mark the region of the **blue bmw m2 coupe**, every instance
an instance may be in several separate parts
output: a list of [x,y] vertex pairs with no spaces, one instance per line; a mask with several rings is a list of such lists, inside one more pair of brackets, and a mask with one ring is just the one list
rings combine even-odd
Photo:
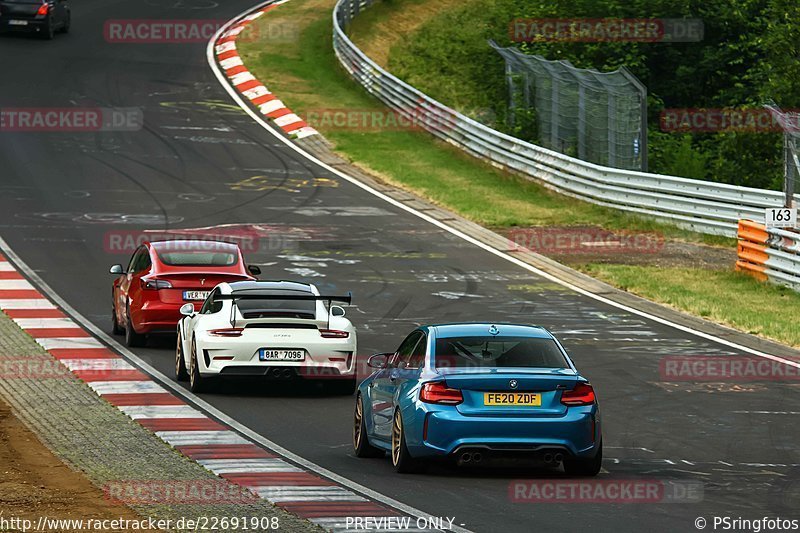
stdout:
[[374,354],[367,363],[376,371],[360,384],[356,398],[353,439],[356,456],[376,457],[388,452],[397,472],[416,472],[430,459],[451,459],[460,464],[477,464],[501,457],[528,457],[553,468],[561,464],[568,475],[594,476],[600,471],[602,459],[602,437],[599,408],[592,386],[578,371],[557,339],[544,328],[529,325],[462,323],[421,326],[410,333],[395,352]]

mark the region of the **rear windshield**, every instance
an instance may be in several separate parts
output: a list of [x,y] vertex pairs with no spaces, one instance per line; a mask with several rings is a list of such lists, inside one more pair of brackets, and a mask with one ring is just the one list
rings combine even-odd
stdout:
[[480,336],[478,337],[454,337],[437,339],[434,354],[434,364],[437,368],[568,368],[568,363],[554,340],[545,338]]
[[[316,304],[315,300],[291,300],[248,298],[237,300],[236,304],[244,318],[275,317],[300,318],[306,318],[311,319],[315,318]],[[313,296],[311,293],[302,291],[280,290],[265,292],[265,293],[273,296],[288,295],[300,295]]]
[[164,264],[172,266],[211,266],[224,267],[236,265],[238,261],[238,254],[228,252],[190,251],[159,251],[158,256]]

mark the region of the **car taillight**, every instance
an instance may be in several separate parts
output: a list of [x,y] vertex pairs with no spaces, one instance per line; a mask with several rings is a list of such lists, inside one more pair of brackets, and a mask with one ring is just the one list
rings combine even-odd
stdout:
[[141,283],[142,289],[149,290],[153,290],[168,289],[173,287],[170,282],[165,280],[151,279],[146,279],[142,278]]
[[420,401],[427,403],[451,405],[457,405],[463,402],[463,396],[461,390],[450,388],[443,381],[427,382],[422,387],[420,393]]
[[43,16],[48,14],[49,12],[49,4],[45,3],[38,9],[37,14],[38,15]]
[[338,330],[324,329],[320,329],[319,332],[323,338],[349,338],[349,332],[345,331]]
[[561,399],[561,403],[568,406],[581,406],[592,405],[595,401],[595,394],[592,386],[586,383],[578,383],[572,391],[563,391]]
[[223,328],[221,329],[217,329],[209,330],[209,334],[213,336],[226,337],[238,337],[242,335],[244,328]]

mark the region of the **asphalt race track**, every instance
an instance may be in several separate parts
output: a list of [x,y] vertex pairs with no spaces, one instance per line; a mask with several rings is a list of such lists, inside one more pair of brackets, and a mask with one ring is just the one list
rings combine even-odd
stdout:
[[[696,503],[582,504],[535,504],[511,502],[508,485],[518,478],[559,479],[563,474],[499,469],[460,471],[443,467],[423,476],[395,475],[388,460],[359,460],[352,455],[350,439],[353,398],[326,396],[319,391],[258,383],[227,387],[204,398],[233,418],[301,456],[350,479],[435,516],[451,516],[472,531],[595,530],[602,531],[695,530],[695,518],[723,515],[755,519],[764,516],[798,517],[800,447],[789,429],[800,409],[795,385],[780,382],[711,384],[663,381],[659,365],[664,357],[735,355],[731,350],[574,294],[473,246],[327,173],[274,139],[234,105],[206,64],[205,44],[110,44],[104,39],[103,26],[109,19],[228,19],[253,4],[252,0],[232,0],[220,6],[209,0],[75,0],[72,33],[50,42],[15,36],[0,36],[0,108],[120,107],[141,109],[145,127],[133,132],[0,132],[0,236],[63,298],[104,330],[110,331],[110,264],[127,262],[132,249],[115,249],[116,240],[143,232],[230,225],[243,234],[259,236],[260,249],[245,252],[250,263],[262,265],[263,278],[310,280],[324,292],[355,294],[348,316],[359,330],[359,356],[393,349],[415,324],[471,320],[538,323],[554,331],[596,388],[603,413],[605,458],[602,479],[644,479],[702,487],[702,501]],[[171,377],[174,338],[164,338],[135,353]]]

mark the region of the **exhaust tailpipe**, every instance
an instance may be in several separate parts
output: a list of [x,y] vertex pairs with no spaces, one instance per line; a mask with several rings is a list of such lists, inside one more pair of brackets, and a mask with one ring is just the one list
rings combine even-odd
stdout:
[[472,456],[472,461],[475,463],[480,463],[482,460],[482,454],[479,452],[475,452]]
[[552,463],[553,461],[553,454],[548,452],[544,454],[543,459],[545,463]]
[[468,452],[465,452],[461,454],[459,461],[460,464],[465,464],[471,462],[471,461],[473,457],[472,453]]
[[553,458],[555,463],[560,463],[563,461],[564,457],[562,453],[555,453]]

